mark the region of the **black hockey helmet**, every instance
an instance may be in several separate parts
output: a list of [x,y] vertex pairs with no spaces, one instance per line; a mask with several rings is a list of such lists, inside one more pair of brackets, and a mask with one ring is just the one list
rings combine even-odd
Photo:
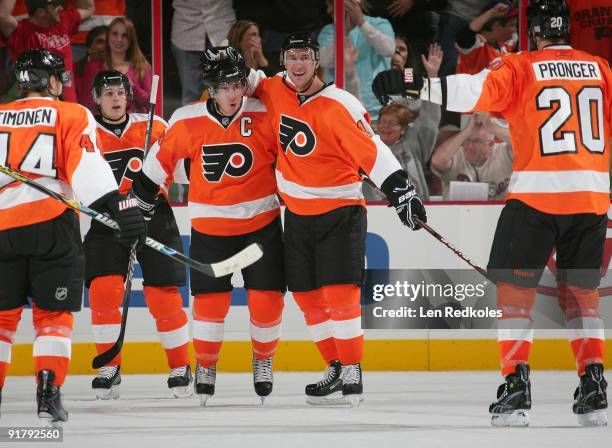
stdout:
[[70,81],[70,76],[66,69],[64,59],[60,56],[46,49],[39,48],[27,50],[20,54],[15,64],[14,72],[18,86],[23,91],[32,91],[36,92],[41,91],[50,87],[50,76],[55,76],[63,85]]
[[122,73],[116,70],[106,70],[98,73],[95,78],[92,85],[92,94],[93,98],[96,103],[101,95],[103,87],[115,85],[120,85],[124,87],[128,101],[131,101],[133,96],[131,84],[129,78]]
[[570,31],[570,9],[564,0],[532,0],[527,9],[526,16],[527,14],[529,32],[532,36],[536,36],[545,39],[568,38]]
[[219,46],[205,52],[202,57],[200,67],[202,72],[204,84],[208,87],[214,87],[220,84],[244,80],[248,77],[249,69],[239,51],[230,46]]
[[286,51],[294,49],[302,49],[306,48],[312,50],[315,60],[319,61],[319,54],[320,46],[317,37],[314,33],[306,32],[295,32],[287,35],[281,47],[280,58],[280,62],[281,66],[284,66],[284,57]]

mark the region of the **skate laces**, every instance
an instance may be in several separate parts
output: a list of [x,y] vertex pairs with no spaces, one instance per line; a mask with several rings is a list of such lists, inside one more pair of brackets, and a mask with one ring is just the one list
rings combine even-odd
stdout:
[[198,364],[196,370],[196,383],[201,384],[214,384],[216,377],[216,365],[206,368]]
[[359,383],[361,375],[360,366],[359,364],[355,364],[342,367],[342,380],[344,384],[355,384]]
[[272,382],[272,358],[260,359],[255,357],[253,360],[253,364],[254,382]]
[[336,381],[338,377],[338,368],[332,363],[333,364],[327,366],[326,370],[325,370],[323,379],[316,383],[317,388],[318,387],[323,387]]
[[99,369],[99,371],[97,375],[98,378],[111,379],[115,376],[118,369],[118,366],[104,366]]
[[177,377],[183,377],[187,375],[187,366],[183,366],[181,367],[173,368],[170,372],[169,376],[170,378]]

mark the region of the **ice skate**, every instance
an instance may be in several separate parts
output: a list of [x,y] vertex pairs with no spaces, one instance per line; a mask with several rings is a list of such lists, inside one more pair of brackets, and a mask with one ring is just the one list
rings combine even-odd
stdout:
[[272,392],[273,386],[272,358],[260,359],[253,357],[253,375],[254,387],[256,394],[260,397],[262,406],[263,405],[266,397]]
[[215,391],[216,371],[216,365],[206,368],[197,363],[196,369],[195,392],[200,398],[200,405],[205,407],[209,398],[213,396]]
[[588,364],[586,368],[585,374],[580,377],[580,385],[575,389],[574,398],[573,411],[577,416],[579,424],[583,426],[607,426],[607,417],[606,413],[607,405],[607,392],[606,394],[607,383],[603,375],[603,364]]
[[489,406],[489,411],[491,414],[491,425],[498,427],[524,427],[529,425],[529,410],[531,407],[531,388],[529,376],[530,372],[529,366],[525,364],[518,364],[515,369],[515,373],[510,374],[506,377],[506,381],[499,386],[497,393],[497,400]]
[[359,406],[363,400],[363,395],[362,374],[360,364],[355,364],[342,366],[341,378],[342,380],[342,394],[345,399],[346,403],[353,407]]
[[191,368],[188,364],[187,366],[181,366],[183,367],[173,368],[170,372],[169,377],[167,381],[168,387],[175,398],[189,398],[192,394],[191,384],[193,379],[192,377]]
[[342,367],[339,361],[332,361],[325,371],[323,379],[319,382],[307,385],[305,389],[306,398],[306,402],[312,405],[319,406],[345,404],[346,402],[342,394],[342,382],[341,375]]
[[95,391],[97,399],[103,400],[116,399],[120,396],[119,386],[121,383],[120,366],[105,366],[100,368],[97,376],[92,381],[92,389]]
[[48,427],[61,427],[63,423],[68,420],[68,414],[62,405],[61,398],[60,387],[54,385],[55,377],[55,373],[50,370],[41,370],[38,374],[38,381],[36,397],[37,397],[37,411],[42,425]]

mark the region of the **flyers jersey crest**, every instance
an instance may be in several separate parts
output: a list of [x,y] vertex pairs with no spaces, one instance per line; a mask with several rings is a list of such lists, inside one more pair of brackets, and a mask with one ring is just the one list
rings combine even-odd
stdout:
[[246,145],[242,143],[229,143],[225,144],[202,145],[202,169],[204,177],[210,182],[219,182],[224,175],[235,177],[240,177],[244,176],[249,172],[253,165],[253,151]]
[[306,156],[314,151],[316,144],[316,137],[309,125],[305,122],[281,113],[279,132],[279,138],[281,146],[285,153],[289,150],[294,154],[298,156]]

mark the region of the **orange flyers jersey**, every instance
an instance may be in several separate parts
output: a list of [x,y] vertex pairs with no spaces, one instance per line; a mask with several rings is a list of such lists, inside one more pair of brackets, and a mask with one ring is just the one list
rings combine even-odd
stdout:
[[511,40],[501,44],[497,48],[489,44],[481,34],[477,34],[474,45],[468,49],[461,48],[456,45],[458,53],[458,60],[456,73],[460,73],[475,74],[488,67],[491,62],[497,58],[509,53],[514,49],[514,42]]
[[[144,151],[145,138],[148,118],[147,114],[132,113],[128,115],[128,122],[121,135],[117,135],[97,122],[97,133],[99,148],[112,170],[121,194],[126,194],[130,191],[134,177],[141,170]],[[167,127],[167,123],[159,117],[154,116],[151,137],[151,144],[157,141]]]
[[[104,195],[118,188],[111,170],[101,155],[96,144],[95,120],[88,110],[77,104],[38,97],[24,99],[0,106],[0,163],[24,174],[51,190],[71,196],[73,191],[77,200],[87,206]],[[66,206],[41,192],[6,175],[0,173],[0,230],[29,225],[50,220],[58,216],[66,210]]]
[[362,192],[361,172],[366,173],[378,187],[392,173],[402,168],[386,145],[372,132],[366,110],[355,97],[333,85],[328,85],[316,94],[306,99],[301,104],[294,90],[289,87],[281,74],[268,78],[261,72],[251,71],[249,81],[271,112],[278,146],[278,160],[276,168],[276,177],[280,195],[292,212],[303,215],[321,214],[343,206],[365,204]]
[[458,75],[446,77],[447,95],[447,109],[455,111],[468,111],[473,109],[500,113],[508,120],[514,154],[513,172],[508,189],[508,199],[518,199],[543,212],[553,214],[608,213],[610,191],[609,172],[612,89],[612,77],[606,61],[565,45],[556,45],[537,51],[506,56],[476,76]]
[[178,161],[189,158],[190,185],[188,199],[189,212],[193,228],[202,233],[213,235],[238,235],[252,232],[265,226],[277,217],[280,212],[273,166],[276,156],[274,133],[271,127],[269,114],[259,100],[245,98],[241,108],[225,128],[208,110],[206,102],[199,102],[177,109],[172,116],[165,134],[153,147],[144,164],[143,173],[159,185],[174,171]]

